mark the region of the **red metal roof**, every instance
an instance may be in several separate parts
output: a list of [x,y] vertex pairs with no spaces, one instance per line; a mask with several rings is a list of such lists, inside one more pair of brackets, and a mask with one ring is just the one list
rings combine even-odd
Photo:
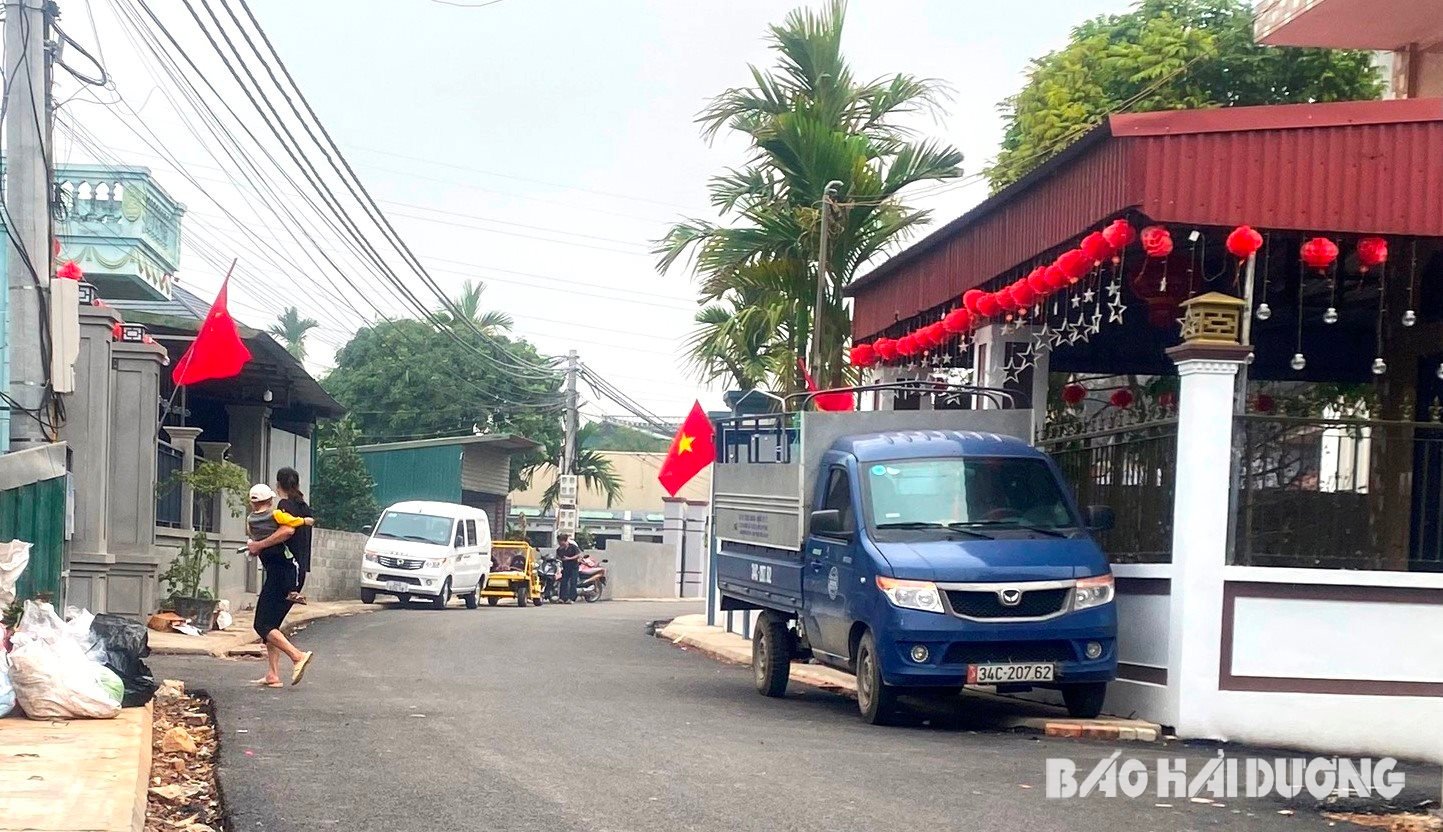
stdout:
[[1020,180],[851,283],[847,292],[855,298],[853,332],[862,339],[1040,258],[1125,211],[1134,210],[1155,222],[1191,226],[1229,226],[1246,223],[1259,228],[1324,233],[1443,237],[1443,99],[1402,100],[1226,108],[1117,115]]

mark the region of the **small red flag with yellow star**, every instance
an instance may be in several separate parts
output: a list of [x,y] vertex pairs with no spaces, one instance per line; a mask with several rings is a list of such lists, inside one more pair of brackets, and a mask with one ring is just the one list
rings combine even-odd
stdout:
[[699,403],[696,402],[674,438],[668,453],[659,470],[658,480],[672,497],[692,479],[716,459],[714,427]]

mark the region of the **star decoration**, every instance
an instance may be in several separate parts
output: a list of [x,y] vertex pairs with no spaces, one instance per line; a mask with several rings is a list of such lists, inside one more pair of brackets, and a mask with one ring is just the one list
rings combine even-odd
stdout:
[[1101,327],[1102,314],[1098,306],[1091,317],[1090,323],[1087,329],[1088,334],[1099,334]]
[[1049,338],[1050,346],[1054,348],[1060,345],[1067,337],[1067,333],[1068,325],[1065,323],[1062,327],[1052,330]]
[[1081,303],[1081,296],[1074,295],[1071,299],[1071,304],[1072,308],[1079,308]]
[[1108,304],[1109,314],[1109,323],[1123,323],[1123,316],[1127,306],[1118,298]]
[[1091,288],[1087,288],[1082,295],[1082,299],[1084,303],[1091,303],[1095,297],[1095,293]]
[[1121,296],[1122,287],[1120,282],[1114,282],[1108,284],[1105,288],[1108,295],[1117,298]]

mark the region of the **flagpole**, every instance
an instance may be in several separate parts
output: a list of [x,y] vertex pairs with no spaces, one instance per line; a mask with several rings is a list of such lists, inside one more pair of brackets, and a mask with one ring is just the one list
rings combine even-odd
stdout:
[[[164,421],[169,415],[176,399],[183,385],[176,384],[166,402],[162,415],[156,437],[164,427]],[[188,349],[181,359],[182,363],[173,372],[173,376],[183,376],[185,369],[193,359],[193,350]],[[228,285],[229,280],[238,261],[238,257],[233,259],[223,279],[222,288]],[[203,318],[202,323],[202,328],[205,322]]]

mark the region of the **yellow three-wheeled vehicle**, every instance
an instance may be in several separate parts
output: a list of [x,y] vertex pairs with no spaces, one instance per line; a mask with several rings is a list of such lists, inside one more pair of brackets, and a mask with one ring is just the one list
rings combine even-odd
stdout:
[[540,606],[543,602],[540,580],[537,573],[537,550],[525,541],[495,541],[492,546],[492,568],[480,593],[490,605],[495,606],[504,598],[514,598],[518,607],[525,607],[529,603]]

